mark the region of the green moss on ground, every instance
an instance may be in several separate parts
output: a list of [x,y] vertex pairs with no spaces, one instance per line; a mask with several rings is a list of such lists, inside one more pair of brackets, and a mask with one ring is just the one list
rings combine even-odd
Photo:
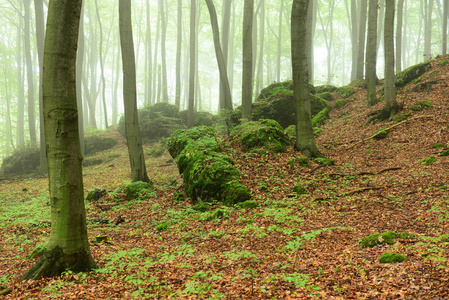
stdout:
[[[337,90],[337,87],[336,87],[332,85],[320,85],[315,87],[316,91],[317,94],[326,93],[331,93]],[[322,97],[322,98],[327,100],[326,98]]]
[[349,86],[342,86],[344,87],[337,88],[336,92],[339,96],[343,98],[347,98],[353,95],[356,91],[353,87]]
[[347,103],[347,101],[343,99],[339,99],[341,100],[337,100],[335,104],[335,108],[337,108],[337,109],[342,107],[346,105]]
[[398,253],[396,253],[384,252],[379,259],[379,262],[382,263],[399,263],[408,259],[403,255]]
[[319,97],[325,100],[330,101],[334,99],[334,97],[331,92],[321,92],[323,93],[319,93],[318,96]]
[[420,163],[423,163],[425,165],[429,165],[433,163],[434,162],[438,161],[439,160],[435,157],[434,156],[430,156],[429,158],[421,160]]
[[363,239],[359,241],[360,245],[364,248],[369,247],[373,247],[377,245],[387,244],[391,245],[395,243],[398,238],[401,239],[413,239],[416,237],[406,232],[399,234],[398,234],[392,231],[386,231],[388,232],[380,233],[376,233],[364,238]]

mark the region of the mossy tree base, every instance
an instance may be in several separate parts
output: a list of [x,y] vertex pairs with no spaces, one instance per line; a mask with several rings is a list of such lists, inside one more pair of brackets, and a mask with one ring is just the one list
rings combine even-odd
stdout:
[[81,252],[70,255],[64,255],[63,249],[57,245],[54,249],[45,251],[41,257],[19,280],[26,280],[31,279],[38,280],[45,277],[52,277],[60,275],[65,271],[69,269],[75,272],[79,272],[88,271],[97,266],[94,263],[90,254],[86,252]]

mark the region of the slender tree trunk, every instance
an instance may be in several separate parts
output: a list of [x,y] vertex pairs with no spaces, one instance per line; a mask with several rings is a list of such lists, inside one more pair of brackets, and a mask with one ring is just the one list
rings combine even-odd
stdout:
[[119,0],[119,26],[121,47],[123,68],[123,91],[125,114],[125,130],[132,176],[132,182],[139,181],[148,182],[150,181],[147,174],[144,155],[142,145],[138,118],[137,103],[136,80],[136,72],[131,17],[131,0]]
[[360,22],[359,25],[358,44],[357,67],[356,79],[360,79],[363,78],[364,72],[364,63],[365,45],[366,25],[367,17],[366,19],[367,11],[367,0],[361,0],[360,7],[360,11],[359,18]]
[[261,86],[263,82],[263,69],[264,63],[263,65],[264,57],[264,46],[265,24],[265,0],[260,0],[260,5],[259,18],[260,22],[259,29],[259,53],[257,66],[256,81],[256,95],[259,94],[260,90],[262,89]]
[[380,9],[378,13],[378,22],[377,41],[377,51],[379,51],[380,47],[380,46],[383,42],[383,38],[382,40],[383,34],[384,15],[385,9],[384,11],[385,5],[385,0],[379,0],[379,4],[378,6]]
[[177,5],[177,39],[176,62],[176,85],[175,100],[175,104],[178,109],[180,108],[181,88],[181,66],[182,34],[182,0],[178,0]]
[[[117,124],[118,122],[118,87],[119,83],[120,63],[120,50],[119,52],[118,50],[116,55],[114,55],[115,63],[115,83],[113,84],[112,99],[112,119],[111,121],[113,125]],[[148,84],[151,88],[151,81],[150,83],[151,78],[150,77]],[[150,92],[148,92],[147,96],[150,101]],[[149,63],[151,63],[151,57],[149,57]],[[151,72],[152,68],[149,68],[150,72]]]
[[427,0],[423,3],[425,3],[425,32],[424,36],[425,40],[424,53],[424,58],[425,60],[429,60],[432,58],[431,47],[432,24],[432,19],[433,5],[434,1],[432,0],[427,1]]
[[395,4],[395,0],[386,0],[385,19],[384,34],[385,56],[385,105],[382,114],[382,119],[392,118],[396,114],[398,109],[398,105],[396,99],[396,95],[394,81],[394,24]]
[[[151,31],[150,4],[149,0],[146,0],[146,23],[147,25],[146,30],[145,45],[146,45],[145,49],[146,53],[145,58],[145,71],[146,75],[145,90],[145,105],[149,105],[151,102],[151,93],[152,85],[151,87],[152,77],[152,38]],[[177,0],[180,1],[182,0]]]
[[[18,21],[16,44],[17,49],[16,50],[17,54],[16,58],[17,68],[17,80],[18,84],[17,99],[17,122],[16,143],[18,147],[24,145],[25,141],[24,135],[25,135],[24,127],[25,121],[24,115],[25,109],[25,98],[24,89],[25,83],[24,78],[23,57],[22,59],[23,47],[23,18],[19,16]],[[11,120],[11,116],[8,112],[8,119]],[[12,127],[10,123],[9,130],[12,130]],[[19,2],[20,6],[20,10],[22,7],[21,2]],[[5,85],[7,79],[6,75],[5,76]],[[9,104],[6,108],[10,109]],[[11,139],[13,134],[10,134]],[[6,73],[6,67],[4,71]]]
[[402,70],[402,57],[401,59],[402,51],[402,38],[403,18],[403,12],[404,0],[398,0],[397,8],[398,7],[397,14],[397,18],[396,39],[396,50],[395,48],[396,58],[395,60],[396,64],[396,72],[398,72]]
[[33,65],[31,57],[30,36],[30,0],[24,0],[24,21],[25,19],[24,28],[24,36],[25,53],[27,70],[28,100],[28,120],[30,140],[31,145],[35,146],[37,144],[36,131],[35,111],[34,92],[34,78]]
[[[159,12],[158,15],[156,26],[156,36],[154,53],[153,66],[153,86],[152,93],[153,91],[152,98],[152,103],[155,103],[159,101],[156,97],[157,87],[157,81],[158,75],[157,77],[158,67],[158,55],[159,39],[161,32],[161,15]],[[160,8],[161,7],[157,8],[160,9]]]
[[161,23],[162,27],[161,38],[161,44],[162,76],[162,101],[164,102],[168,102],[168,87],[167,76],[166,55],[166,34],[167,28],[164,5],[165,0],[159,0],[160,5]]
[[279,15],[278,31],[277,48],[277,55],[276,74],[276,79],[279,83],[280,81],[281,62],[282,50],[281,46],[282,36],[282,24],[283,26],[282,19],[284,7],[284,0],[281,0]]
[[211,23],[213,34],[214,46],[217,60],[218,68],[219,66],[220,80],[221,86],[223,90],[224,96],[225,109],[232,110],[232,97],[230,91],[229,83],[227,75],[226,64],[222,51],[220,43],[218,23],[217,16],[214,5],[212,0],[206,0],[206,4],[207,4],[210,16]]
[[292,66],[294,93],[294,97],[296,106],[296,148],[309,158],[322,156],[316,145],[314,137],[311,119],[311,112],[309,94],[309,83],[307,71],[308,69],[307,65],[310,59],[307,55],[307,48],[311,42],[307,40],[308,35],[306,31],[312,29],[307,27],[307,13],[309,0],[293,0],[291,15],[291,42]]
[[231,29],[229,43],[229,57],[227,66],[229,83],[230,85],[231,94],[233,93],[234,73],[234,65],[235,47],[235,43],[234,38],[235,40],[236,24],[235,4],[234,2],[233,9],[233,13],[230,15],[232,16]]
[[[221,47],[223,55],[224,62],[226,67],[226,76],[228,80],[228,70],[227,67],[228,62],[229,42],[230,19],[231,17],[231,8],[232,0],[224,0],[222,6],[223,15],[222,18],[222,24]],[[225,82],[220,82],[219,110],[223,109],[228,108],[232,109],[232,98],[230,85],[229,80],[228,81],[229,93],[231,101],[227,105],[225,99],[229,99],[225,95],[226,91]]]
[[95,0],[95,4],[97,20],[99,25],[100,36],[99,41],[99,56],[101,72],[102,97],[102,101],[104,114],[105,124],[105,129],[109,126],[107,118],[106,97],[105,92],[106,86],[104,73],[104,69],[103,48],[103,33],[101,19],[99,13],[98,4],[98,0]]
[[359,29],[358,24],[358,20],[357,9],[356,0],[351,0],[351,40],[352,48],[351,46],[352,56],[351,81],[353,81],[357,79],[357,65],[358,59],[357,61],[358,49],[358,33]]
[[47,29],[44,58],[44,74],[43,85],[45,128],[49,173],[49,182],[51,205],[51,231],[48,246],[41,258],[21,279],[39,279],[43,277],[57,276],[67,269],[77,272],[84,271],[96,267],[90,252],[87,231],[84,203],[82,168],[79,140],[75,77],[76,54],[81,5],[81,0],[65,1],[58,1],[50,0],[48,10]]
[[368,31],[367,58],[366,76],[368,91],[367,90],[368,98],[368,106],[371,106],[377,103],[376,88],[377,74],[376,76],[377,48],[377,34],[378,4],[378,0],[369,0],[369,8]]
[[448,28],[449,8],[449,0],[442,0],[444,1],[443,18],[443,31],[442,36],[443,34],[442,43],[442,53],[443,55],[447,54],[447,38]]
[[250,121],[252,112],[252,100],[253,78],[252,66],[253,62],[253,42],[252,35],[254,4],[254,0],[244,0],[244,6],[243,29],[243,59],[242,82],[242,118],[246,121]]
[[187,119],[188,127],[193,127],[194,123],[194,116],[195,94],[195,65],[196,67],[195,59],[196,49],[195,45],[196,9],[196,0],[191,0],[190,21],[190,55],[189,78],[189,86],[188,109],[188,117]]

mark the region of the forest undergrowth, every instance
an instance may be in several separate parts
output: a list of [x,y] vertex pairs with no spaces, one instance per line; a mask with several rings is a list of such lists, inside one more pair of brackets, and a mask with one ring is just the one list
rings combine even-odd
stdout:
[[[86,204],[90,247],[98,268],[88,273],[75,274],[68,271],[60,277],[19,282],[18,278],[32,266],[37,258],[27,258],[39,245],[44,247],[50,233],[50,214],[47,177],[0,178],[0,287],[10,290],[3,299],[319,299],[449,299],[449,156],[441,156],[449,147],[449,89],[448,84],[449,66],[441,63],[447,56],[432,61],[432,69],[398,92],[397,98],[403,109],[394,120],[371,124],[366,122],[384,103],[367,108],[366,91],[359,87],[345,106],[331,111],[331,116],[316,139],[319,149],[336,164],[324,167],[312,161],[307,165],[299,163],[301,155],[291,148],[285,153],[262,156],[241,152],[236,145],[231,144],[232,156],[242,173],[242,182],[252,190],[252,202],[232,207],[215,204],[198,209],[182,196],[182,180],[174,163],[167,151],[158,157],[147,156],[147,170],[157,189],[157,195],[129,201],[115,202],[109,197]],[[84,168],[85,192],[94,188],[113,190],[131,177],[124,139],[114,130],[108,130],[120,142],[114,148],[94,155],[107,160],[102,164]],[[386,252],[403,254],[407,259],[399,263],[380,263],[379,258]],[[374,236],[374,247],[365,247],[361,240],[373,234],[394,232],[392,241],[385,235]],[[143,147],[147,154],[160,145],[154,144]],[[388,133],[381,139],[374,134],[387,129]],[[119,216],[125,221],[119,224],[113,223]]]

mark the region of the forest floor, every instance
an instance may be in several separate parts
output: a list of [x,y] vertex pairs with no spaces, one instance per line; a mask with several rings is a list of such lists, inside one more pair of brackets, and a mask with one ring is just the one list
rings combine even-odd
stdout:
[[[345,107],[333,110],[317,139],[320,150],[336,162],[334,166],[319,167],[313,162],[307,167],[288,164],[290,160],[301,155],[291,149],[286,153],[263,156],[245,153],[234,147],[231,153],[242,173],[242,181],[253,190],[252,200],[260,205],[256,208],[227,207],[217,204],[204,213],[193,210],[190,201],[175,200],[173,195],[182,190],[182,181],[176,166],[166,150],[160,158],[147,157],[147,170],[157,189],[157,196],[126,202],[116,203],[107,198],[86,204],[90,245],[98,269],[88,273],[74,274],[68,271],[60,277],[19,282],[18,278],[28,270],[37,259],[26,259],[35,248],[49,240],[50,217],[47,177],[4,178],[0,180],[0,286],[12,289],[5,299],[230,299],[449,299],[449,156],[439,156],[449,141],[449,86],[449,65],[440,66],[441,58],[432,61],[433,68],[421,77],[420,83],[433,82],[422,89],[411,83],[398,93],[398,101],[405,107],[399,114],[411,113],[405,122],[382,122],[364,125],[370,116],[384,104],[367,108],[366,91],[360,88]],[[95,156],[111,159],[108,163],[84,168],[85,191],[94,188],[113,190],[131,177],[124,139],[114,130],[107,131],[120,141],[116,147]],[[379,238],[377,246],[363,249],[359,240],[372,234],[388,232],[414,234],[414,239],[397,239],[391,246]],[[379,257],[385,252],[401,253],[408,259],[400,263],[379,263]],[[392,127],[385,139],[368,139],[378,129]],[[427,99],[433,106],[414,112],[408,108]],[[210,220],[210,212],[220,208],[224,213],[224,217]],[[307,193],[299,195],[292,190],[297,185],[304,187]],[[107,242],[93,243],[98,235],[107,235]],[[119,215],[126,221],[118,225],[112,223]],[[97,223],[96,218],[108,219],[110,224]],[[146,145],[146,153],[158,145]]]

